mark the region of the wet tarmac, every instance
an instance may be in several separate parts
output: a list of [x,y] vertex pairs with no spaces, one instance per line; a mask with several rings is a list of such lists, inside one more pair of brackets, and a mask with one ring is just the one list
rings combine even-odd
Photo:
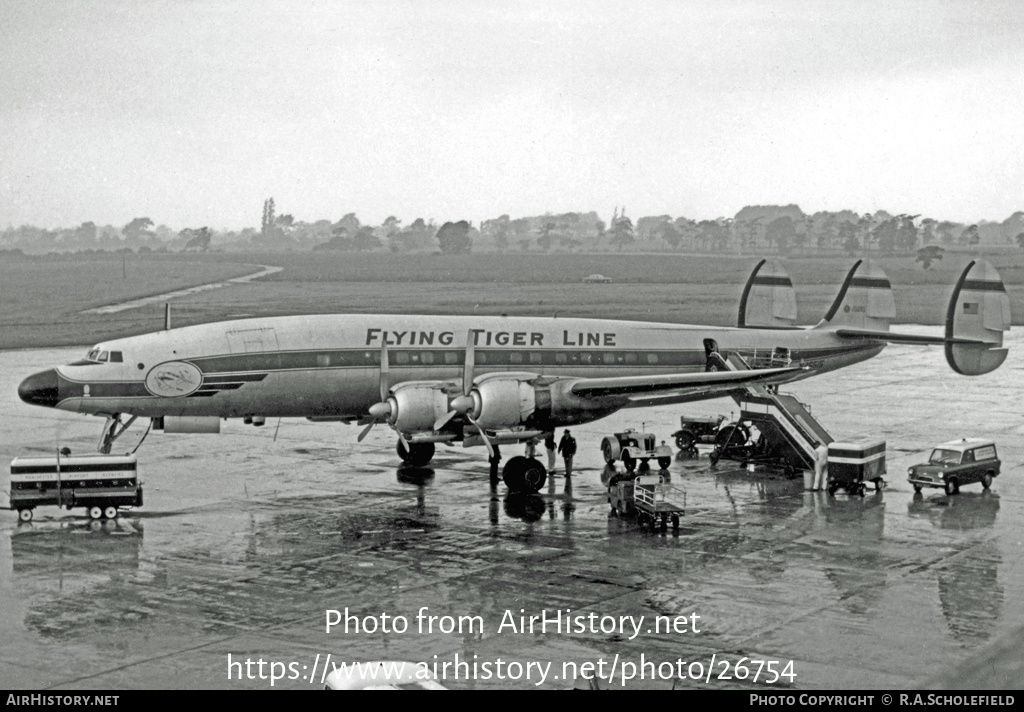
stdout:
[[[491,489],[482,449],[441,448],[428,469],[400,469],[392,432],[380,426],[357,445],[358,426],[288,420],[258,428],[230,421],[220,436],[150,434],[139,452],[146,504],[114,521],[92,523],[78,510],[37,509],[34,522],[21,524],[10,510],[0,512],[0,681],[18,689],[269,688],[272,668],[275,688],[318,688],[325,661],[402,660],[439,664],[468,661],[470,669],[449,668],[443,683],[452,688],[535,688],[547,663],[543,688],[573,687],[570,663],[615,665],[616,682],[642,662],[673,663],[645,672],[667,678],[685,660],[683,687],[794,690],[910,688],[937,681],[957,688],[958,673],[977,655],[1007,646],[1004,636],[1024,624],[1024,413],[1020,406],[1024,331],[1010,334],[1011,357],[996,373],[976,379],[953,375],[938,348],[890,347],[874,360],[790,387],[838,439],[868,434],[888,440],[888,488],[859,497],[804,491],[802,479],[709,466],[707,458],[675,461],[669,470],[673,484],[687,491],[681,531],[651,532],[610,514],[602,479],[608,479],[598,446],[603,435],[642,425],[670,442],[680,416],[737,412],[732,400],[630,411],[573,430],[581,447],[572,481],[558,475],[539,496],[508,496],[503,484]],[[78,453],[94,450],[102,421],[30,407],[17,400],[16,385],[28,373],[81,356],[83,348],[0,352],[0,457],[52,453],[58,442]],[[915,497],[904,472],[936,443],[969,435],[995,439],[1004,467],[989,493],[974,484],[952,498],[935,489]],[[519,631],[520,616],[540,613],[592,617],[596,630]],[[325,630],[325,610],[347,610],[378,632]],[[785,677],[738,680],[733,664],[767,660]],[[1019,686],[1019,677],[999,672],[964,679],[969,686]],[[641,629],[611,630],[610,617],[642,617]],[[144,430],[135,426],[114,449],[132,449]],[[674,632],[654,631],[655,616],[677,624]],[[670,685],[636,679],[628,687]],[[6,466],[0,506],[7,507]]]

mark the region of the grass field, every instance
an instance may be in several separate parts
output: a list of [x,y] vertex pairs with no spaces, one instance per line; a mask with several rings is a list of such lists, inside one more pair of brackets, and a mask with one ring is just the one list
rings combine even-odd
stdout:
[[[0,348],[83,344],[160,329],[163,323],[163,303],[107,315],[82,315],[86,309],[225,279],[256,271],[252,264],[282,265],[283,271],[261,280],[172,300],[172,322],[176,326],[247,316],[374,312],[428,314],[441,313],[581,316],[724,325],[734,325],[741,289],[757,258],[727,256],[660,254],[484,254],[459,256],[321,253],[130,256],[124,278],[120,256],[52,259],[0,265]],[[949,252],[927,272],[910,257],[878,259],[895,288],[898,322],[941,324],[949,294],[961,269],[973,255]],[[838,256],[787,259],[784,263],[796,286],[800,323],[815,323],[828,308],[854,259]],[[1005,250],[983,255],[998,267],[1009,290],[1015,324],[1024,323],[1024,252]],[[599,272],[613,279],[613,284],[582,284],[582,278]]]

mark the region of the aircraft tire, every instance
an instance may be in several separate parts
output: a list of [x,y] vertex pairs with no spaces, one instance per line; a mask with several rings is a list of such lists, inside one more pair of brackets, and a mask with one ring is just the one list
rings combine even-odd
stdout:
[[510,493],[519,493],[525,491],[525,480],[523,476],[525,470],[527,458],[523,456],[515,456],[506,461],[502,469],[502,479]]
[[400,438],[396,444],[396,450],[400,458],[406,463],[414,467],[422,467],[427,465],[431,460],[435,452],[435,448],[434,444],[430,442],[424,443],[411,443],[408,451]]
[[547,471],[543,464],[539,461],[533,458],[526,458],[522,475],[522,479],[525,492],[532,494],[540,492],[547,480]]

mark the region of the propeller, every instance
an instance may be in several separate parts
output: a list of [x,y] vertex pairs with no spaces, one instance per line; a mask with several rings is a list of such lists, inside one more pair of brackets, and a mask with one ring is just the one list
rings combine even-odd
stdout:
[[391,404],[387,402],[389,391],[389,361],[386,343],[382,343],[380,368],[379,372],[380,402],[373,405],[368,410],[373,419],[360,433],[357,438],[357,442],[362,442],[365,437],[376,423],[388,417],[392,414]]
[[439,430],[446,426],[456,415],[468,413],[474,406],[474,401],[470,395],[474,376],[475,360],[475,348],[472,330],[467,333],[467,342],[462,383],[463,387],[463,393],[452,400],[449,411],[434,423],[434,430]]

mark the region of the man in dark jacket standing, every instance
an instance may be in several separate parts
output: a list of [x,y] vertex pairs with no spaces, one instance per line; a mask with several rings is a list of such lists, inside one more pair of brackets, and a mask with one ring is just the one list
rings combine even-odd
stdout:
[[570,477],[572,473],[572,463],[577,447],[576,440],[566,428],[558,446],[558,452],[562,455],[565,465],[565,476]]

